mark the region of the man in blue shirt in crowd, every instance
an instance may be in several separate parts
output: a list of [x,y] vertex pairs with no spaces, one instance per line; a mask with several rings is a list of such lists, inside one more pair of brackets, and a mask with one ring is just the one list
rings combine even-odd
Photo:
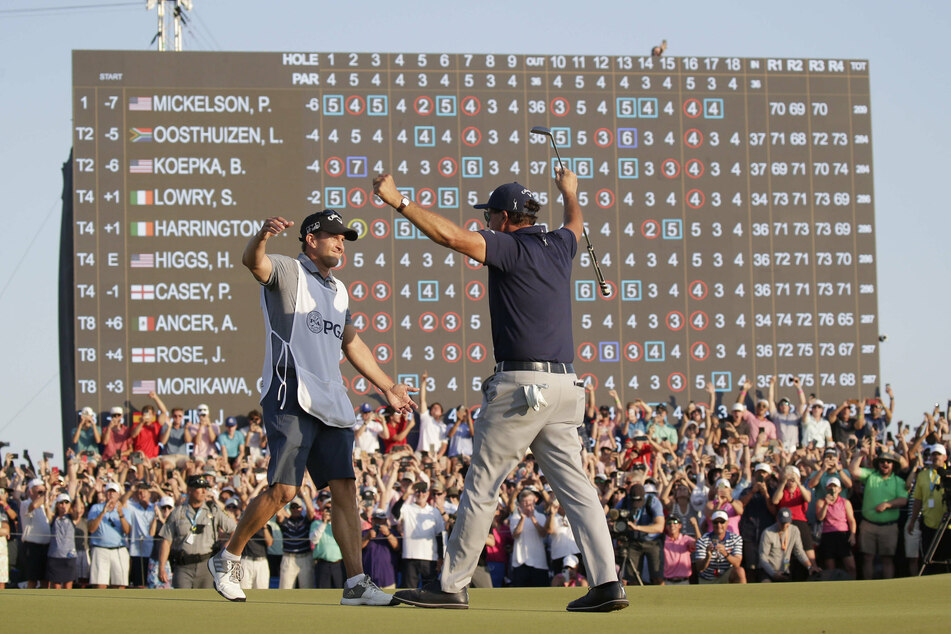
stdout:
[[110,482],[105,486],[106,502],[91,505],[87,518],[89,539],[91,550],[90,575],[90,585],[102,589],[109,586],[124,587],[128,585],[129,573],[129,552],[126,546],[126,540],[131,528],[120,500],[120,487],[116,482]]
[[629,581],[636,578],[641,572],[645,556],[648,562],[649,578],[650,584],[659,585],[663,582],[663,564],[664,558],[662,537],[665,529],[665,521],[663,505],[655,495],[646,493],[643,484],[635,483],[630,488],[627,495],[618,503],[616,509],[629,511],[630,515],[626,520],[627,531],[619,537],[619,542],[626,543],[627,555],[624,562],[623,574]]

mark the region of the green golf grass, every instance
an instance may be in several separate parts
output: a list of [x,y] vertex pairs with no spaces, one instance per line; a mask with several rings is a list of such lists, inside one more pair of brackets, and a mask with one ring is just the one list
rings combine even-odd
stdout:
[[211,590],[103,590],[46,591],[34,590],[0,590],[0,603],[5,631],[105,632],[109,631],[296,632],[479,632],[489,634],[502,628],[508,632],[575,632],[591,634],[594,627],[599,631],[638,632],[702,631],[707,632],[839,632],[940,631],[951,617],[951,575],[885,581],[769,584],[742,586],[628,587],[631,608],[607,614],[566,613],[565,604],[583,594],[583,590],[558,588],[471,590],[469,610],[429,610],[404,606],[380,608],[339,606],[339,590],[265,590],[248,592],[247,603],[228,603]]

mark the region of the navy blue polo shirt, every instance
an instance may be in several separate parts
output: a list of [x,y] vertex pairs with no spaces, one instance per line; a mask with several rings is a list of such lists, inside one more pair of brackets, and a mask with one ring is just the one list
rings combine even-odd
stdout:
[[480,231],[486,242],[486,264],[488,268],[488,293],[495,361],[545,361],[572,363],[574,355],[572,328],[570,285],[572,262],[577,250],[577,241],[574,233],[563,227],[550,233],[540,226],[530,226],[511,232]]

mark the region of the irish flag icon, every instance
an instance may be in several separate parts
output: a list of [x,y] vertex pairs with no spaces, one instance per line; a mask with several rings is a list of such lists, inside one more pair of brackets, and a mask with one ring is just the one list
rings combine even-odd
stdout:
[[154,190],[130,190],[130,205],[154,205]]

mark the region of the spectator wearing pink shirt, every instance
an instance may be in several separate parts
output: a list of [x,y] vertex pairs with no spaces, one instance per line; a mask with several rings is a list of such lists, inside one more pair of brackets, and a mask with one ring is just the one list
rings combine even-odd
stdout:
[[666,520],[666,538],[664,542],[664,578],[663,585],[688,585],[692,569],[692,554],[695,549],[696,540],[692,537],[681,533],[682,525],[679,518],[672,515]]
[[209,417],[210,410],[207,405],[202,404],[197,407],[198,421],[197,425],[193,424],[189,426],[189,431],[194,444],[193,455],[196,460],[206,460],[207,458],[217,456],[217,452],[215,443],[220,432],[218,425],[212,422]]
[[706,520],[705,525],[706,531],[710,532],[714,529],[711,519],[715,511],[723,511],[727,516],[727,528],[731,533],[739,534],[739,524],[744,508],[742,501],[734,498],[731,482],[725,478],[721,478],[716,481],[716,488],[715,497],[707,503],[705,511]]
[[760,432],[765,433],[767,440],[777,440],[776,426],[766,417],[769,412],[769,402],[761,399],[756,405],[756,414],[750,413],[742,402],[733,403],[732,410],[735,424],[738,434],[747,436],[750,448],[755,448]]

